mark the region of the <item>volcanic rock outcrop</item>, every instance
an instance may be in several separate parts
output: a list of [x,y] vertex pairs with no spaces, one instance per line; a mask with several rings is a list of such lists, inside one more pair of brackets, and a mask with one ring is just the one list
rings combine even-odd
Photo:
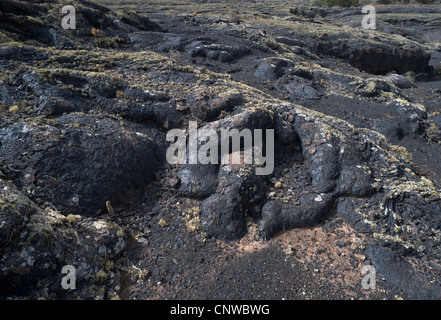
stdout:
[[[431,49],[414,39],[329,22],[336,10],[304,11],[294,10],[268,17],[256,15],[254,19],[229,19],[194,13],[173,14],[115,11],[90,1],[77,1],[77,30],[63,30],[60,26],[62,2],[5,0],[0,13],[0,111],[2,115],[0,122],[0,297],[87,298],[109,299],[128,294],[127,276],[140,286],[151,273],[134,266],[131,253],[140,242],[182,243],[189,232],[180,230],[180,241],[160,235],[159,229],[182,225],[204,237],[218,241],[239,241],[252,233],[258,241],[265,242],[292,228],[313,227],[337,216],[362,236],[366,244],[356,249],[367,255],[391,283],[412,298],[440,298],[439,286],[430,284],[419,289],[420,284],[441,278],[439,273],[418,273],[417,280],[402,281],[417,273],[405,257],[419,258],[424,267],[440,260],[441,228],[441,195],[438,182],[417,170],[410,152],[399,143],[411,138],[423,143],[432,143],[435,156],[440,154],[439,143],[427,138],[434,126],[424,105],[406,95],[418,85],[409,72],[437,82],[439,77],[430,65]],[[274,130],[275,140],[274,150],[264,144],[265,156],[274,156],[275,168],[270,175],[256,175],[256,163],[169,164],[166,159],[168,130],[188,128],[189,121],[197,121],[200,128],[217,132],[224,129]],[[60,288],[63,265],[75,265],[82,279],[76,292]],[[399,276],[390,273],[391,266],[404,272]],[[106,208],[106,201],[116,209],[110,214]],[[192,208],[185,211],[180,206],[191,202]]]

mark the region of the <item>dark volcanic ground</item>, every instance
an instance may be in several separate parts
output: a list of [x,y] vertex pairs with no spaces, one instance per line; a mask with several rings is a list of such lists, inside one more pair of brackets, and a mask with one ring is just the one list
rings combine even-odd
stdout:
[[[79,1],[77,31],[62,30],[59,26],[61,4],[7,0],[0,14],[0,110],[2,114],[0,125],[0,252],[0,298],[21,299],[441,299],[441,130],[441,10],[438,5],[376,6],[378,30],[362,30],[360,9],[303,7],[289,1],[213,2],[182,1],[96,2]],[[166,133],[173,128],[188,128],[188,120],[197,120],[199,127],[270,128],[276,129],[275,168],[273,175],[262,177],[254,175],[254,166],[201,166],[170,165],[165,161]],[[61,268],[68,263],[77,268],[77,290],[61,289]],[[362,289],[363,266],[372,265],[376,270],[376,289]],[[106,209],[106,200],[113,204],[114,214]]]

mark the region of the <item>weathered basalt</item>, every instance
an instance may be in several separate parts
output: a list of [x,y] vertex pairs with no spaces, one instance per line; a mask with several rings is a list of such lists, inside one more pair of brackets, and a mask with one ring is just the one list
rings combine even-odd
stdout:
[[159,154],[148,130],[130,123],[119,123],[112,119],[73,113],[58,118],[55,124],[45,123],[38,125],[32,123],[20,122],[0,130],[1,143],[0,155],[16,173],[15,182],[21,189],[32,191],[34,199],[39,199],[43,202],[48,201],[66,213],[95,215],[105,207],[105,202],[109,200],[120,205],[132,197],[131,193],[150,182],[158,167]]
[[[426,280],[439,280],[439,274],[428,270],[440,260],[441,228],[441,196],[438,183],[426,177],[403,143],[413,138],[418,147],[431,143],[434,160],[439,154],[438,143],[428,139],[436,128],[437,112],[409,97],[413,89],[424,87],[410,71],[422,73],[426,80],[438,80],[429,67],[430,52],[424,43],[397,35],[363,30],[353,21],[356,9],[299,8],[274,12],[229,13],[230,17],[201,14],[198,7],[183,14],[170,7],[114,11],[91,1],[78,1],[78,30],[66,31],[60,25],[62,3],[6,0],[0,14],[0,197],[0,298],[88,298],[105,299],[124,297],[149,298],[189,291],[194,283],[183,283],[196,269],[204,273],[232,251],[235,259],[244,253],[233,249],[236,244],[258,248],[283,239],[285,230],[323,225],[350,230],[358,241],[353,251],[367,256],[387,282],[413,298],[439,298],[439,288]],[[194,164],[168,164],[166,158],[168,130],[181,128],[186,135],[189,121],[197,121],[199,130],[212,130],[219,135],[222,129],[275,130],[274,169],[271,174],[259,176],[256,163],[226,163]],[[75,292],[60,288],[63,265],[73,265],[82,277]],[[289,253],[285,260],[291,265],[304,253]],[[223,3],[212,2],[219,12],[224,12]],[[354,26],[333,23],[339,18]],[[273,152],[264,141],[264,152]],[[427,96],[436,98],[436,91]],[[267,270],[264,263],[258,269]]]

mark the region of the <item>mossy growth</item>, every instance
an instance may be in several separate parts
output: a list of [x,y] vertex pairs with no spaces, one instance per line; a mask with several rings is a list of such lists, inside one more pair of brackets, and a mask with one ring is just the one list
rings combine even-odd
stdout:
[[365,249],[366,248],[366,244],[364,240],[359,238],[355,238],[351,240],[351,246],[350,246],[353,251],[361,251]]
[[[114,36],[112,37],[108,36],[104,36],[102,37],[98,37],[94,39],[93,44],[95,46],[99,48],[112,49],[117,49],[121,47],[122,45],[126,44],[126,40],[125,39],[118,36]],[[102,33],[102,32],[103,31],[99,32]]]
[[432,123],[430,123],[428,128],[426,130],[426,136],[428,141],[431,142],[437,142],[441,141],[441,131],[437,126],[436,124]]
[[115,265],[115,263],[111,260],[106,260],[102,262],[103,266],[106,271],[110,271],[110,270],[114,269]]
[[121,299],[118,294],[114,293],[109,293],[108,297],[110,301],[111,300],[121,300]]
[[168,225],[168,223],[165,219],[161,218],[158,223],[161,227],[167,227]]
[[412,155],[407,151],[407,149],[401,146],[394,145],[390,145],[390,149],[401,157],[407,164],[412,165],[413,161]]
[[7,42],[11,42],[14,40],[12,39],[5,34],[1,32],[0,33],[0,44],[2,44]]
[[96,278],[97,282],[101,283],[105,283],[106,282],[108,277],[107,273],[103,270],[99,270],[96,275]]
[[0,198],[0,211],[5,212],[5,211],[14,210],[16,209],[16,205],[17,199],[15,198],[8,198],[10,199],[4,198]]
[[76,223],[80,220],[81,220],[81,216],[77,215],[69,214],[66,217],[66,221],[71,224],[75,224]]
[[20,107],[16,104],[12,106],[11,106],[8,111],[10,112],[8,113],[19,113],[20,109]]
[[245,216],[245,221],[248,233],[253,240],[257,241],[261,240],[261,238],[259,232],[258,224],[255,222],[253,218],[248,215]]
[[187,230],[190,232],[195,232],[201,230],[200,210],[199,207],[195,206],[186,210],[185,211],[183,218],[186,224]]
[[115,94],[115,98],[120,99],[124,99],[125,97],[125,96],[124,92],[123,92],[119,90],[117,90]]
[[441,195],[436,188],[435,184],[429,179],[425,177],[421,177],[420,181],[415,181],[403,180],[401,179],[393,182],[390,187],[387,187],[391,190],[386,197],[387,198],[391,199],[397,196],[397,195],[405,192],[418,194],[424,198],[440,199]]
[[139,268],[133,264],[130,260],[128,260],[126,261],[130,264],[128,267],[128,275],[132,281],[138,282],[136,283],[142,282],[147,279],[150,275],[151,274],[150,270],[142,268]]
[[28,226],[32,233],[31,234],[30,238],[31,240],[34,236],[37,237],[41,237],[48,240],[54,238],[54,230],[51,225],[48,224],[45,218],[41,215],[33,215],[30,220]]
[[399,244],[403,245],[406,249],[414,249],[415,247],[413,244],[408,241],[403,239],[397,235],[394,236],[386,234],[380,233],[374,233],[373,236],[375,239],[383,241],[387,243],[392,243]]

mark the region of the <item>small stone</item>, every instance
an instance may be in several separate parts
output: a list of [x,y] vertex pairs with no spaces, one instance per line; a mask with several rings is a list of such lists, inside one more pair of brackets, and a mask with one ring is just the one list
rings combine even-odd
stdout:
[[314,201],[319,202],[320,202],[324,199],[320,196],[322,195],[317,195],[314,199]]
[[366,256],[362,254],[354,254],[355,258],[360,261],[364,261],[366,258]]

